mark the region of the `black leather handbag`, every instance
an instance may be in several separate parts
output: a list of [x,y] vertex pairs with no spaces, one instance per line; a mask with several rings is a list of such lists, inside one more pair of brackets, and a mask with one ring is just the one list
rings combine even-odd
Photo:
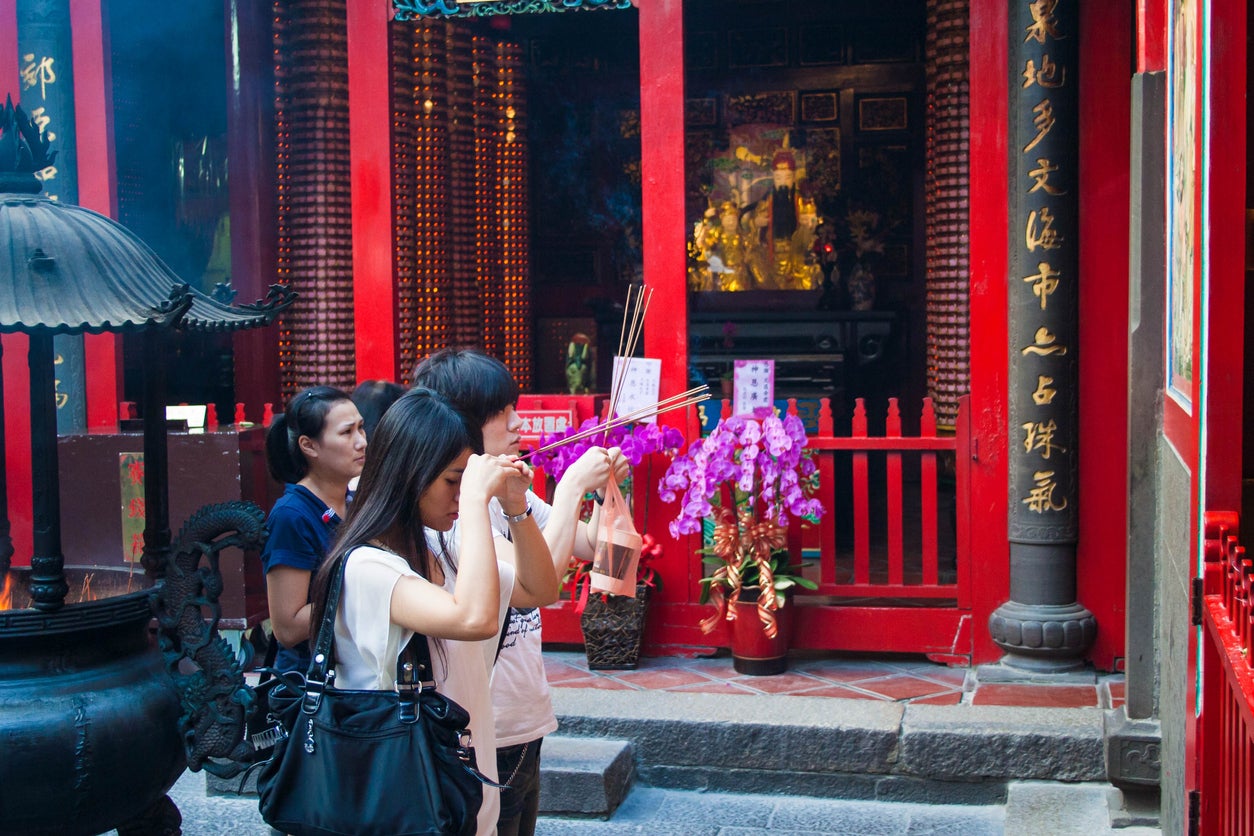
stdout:
[[478,771],[468,729],[469,715],[460,705],[437,692],[431,679],[430,653],[425,635],[414,635],[397,661],[398,691],[337,690],[334,686],[334,621],[342,591],[346,556],[341,556],[329,589],[310,668],[304,677],[297,673],[275,673],[279,683],[269,693],[269,706],[288,734],[276,743],[273,756],[260,769],[257,783],[261,816],[275,829],[294,836],[407,836],[421,834],[474,834],[484,784],[497,785]]

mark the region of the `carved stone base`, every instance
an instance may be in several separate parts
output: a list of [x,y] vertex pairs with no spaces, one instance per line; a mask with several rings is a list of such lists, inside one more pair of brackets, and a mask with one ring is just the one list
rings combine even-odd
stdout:
[[989,629],[994,642],[1006,652],[1001,664],[1042,673],[1070,671],[1083,667],[1082,656],[1095,640],[1097,627],[1095,617],[1079,603],[1061,605],[1025,604],[1008,600],[989,617]]
[[1122,708],[1108,712],[1106,719],[1105,740],[1105,756],[1108,780],[1117,787],[1128,789],[1159,786],[1161,777],[1161,751],[1162,739],[1160,722],[1155,719],[1129,719]]

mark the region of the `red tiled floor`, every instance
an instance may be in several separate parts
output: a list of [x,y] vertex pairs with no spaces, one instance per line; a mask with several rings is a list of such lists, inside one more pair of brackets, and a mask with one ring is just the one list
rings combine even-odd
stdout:
[[813,677],[787,672],[782,674],[770,676],[742,676],[734,680],[738,684],[762,693],[773,694],[799,694],[823,687],[828,684]]
[[934,695],[954,690],[953,687],[908,675],[899,674],[883,678],[860,681],[856,683],[856,688],[883,696],[892,700],[901,700]]
[[1071,708],[1078,707],[1094,707],[1098,705],[1096,686],[1015,684],[1003,683],[989,683],[980,685],[973,694],[972,705],[992,705]]
[[569,679],[558,682],[550,681],[550,687],[571,688],[589,688],[605,690],[636,690],[629,685],[610,677],[590,677],[578,679]]
[[826,663],[813,664],[804,666],[805,671],[815,676],[832,682],[847,683],[882,677],[897,672],[894,668],[885,664],[857,662],[845,665]]
[[546,660],[545,667],[546,678],[550,684],[557,684],[568,680],[585,678],[589,675],[586,669],[579,669],[565,663]]
[[725,680],[706,680],[703,682],[694,684],[675,687],[667,690],[682,693],[706,693],[717,694],[750,695],[759,693],[746,688],[734,682]]
[[911,671],[915,675],[927,679],[944,683],[951,686],[961,688],[965,682],[968,671],[964,668],[953,668],[937,665],[933,665],[926,669],[922,669]]
[[833,698],[865,700],[882,700],[886,699],[871,694],[836,685],[831,686],[821,687],[804,692],[802,696],[828,697]]
[[932,696],[922,697],[909,700],[910,705],[925,704],[948,705],[956,705],[960,703],[964,694],[960,691],[954,691]]
[[654,690],[673,690],[684,686],[711,682],[709,678],[692,671],[674,668],[665,668],[661,669],[643,669],[632,671],[626,671],[615,675],[616,679],[643,689]]
[[738,674],[729,656],[697,657],[642,657],[639,668],[628,671],[589,671],[581,652],[555,651],[545,653],[546,672],[552,687],[582,687],[624,690],[656,690],[723,694],[798,695],[830,698],[891,701],[913,704],[957,705],[964,701],[963,687],[975,688],[967,702],[972,704],[1041,707],[1118,707],[1124,704],[1125,682],[1121,674],[1101,674],[1095,685],[1051,685],[996,682],[980,684],[969,670],[910,657],[872,658],[791,658],[787,672],[776,676],[759,677]]

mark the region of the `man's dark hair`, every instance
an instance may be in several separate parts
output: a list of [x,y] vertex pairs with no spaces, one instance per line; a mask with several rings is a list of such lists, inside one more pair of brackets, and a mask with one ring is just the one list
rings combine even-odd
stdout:
[[475,348],[454,349],[446,348],[438,351],[418,363],[413,372],[413,386],[431,389],[441,394],[466,416],[469,423],[480,429],[492,418],[517,401],[519,394],[518,386],[508,368],[500,361]]

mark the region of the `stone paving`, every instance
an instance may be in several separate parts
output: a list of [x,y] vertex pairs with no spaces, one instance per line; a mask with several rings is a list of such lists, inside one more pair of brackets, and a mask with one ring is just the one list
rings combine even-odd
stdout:
[[605,690],[657,690],[719,694],[758,694],[799,695],[845,699],[887,701],[912,704],[977,705],[1072,708],[1119,708],[1124,702],[1124,678],[1122,674],[1089,674],[1089,682],[1068,681],[1061,684],[981,682],[975,670],[945,666],[919,657],[793,657],[787,672],[776,676],[759,677],[737,674],[728,655],[710,658],[644,657],[635,671],[589,671],[583,652],[545,650],[546,674],[553,688],[591,688]]
[[[1083,776],[1073,785],[1010,779],[1002,803],[983,803],[966,799],[929,798],[931,802],[856,800],[786,794],[737,794],[694,789],[664,789],[637,782],[610,820],[541,817],[538,836],[577,834],[691,834],[695,836],[785,836],[789,834],[974,834],[1013,834],[1017,836],[1087,836],[1115,832],[1128,836],[1159,833],[1154,828],[1132,827],[1111,831],[1108,827],[1107,787]],[[1084,681],[1060,684],[981,682],[975,671],[932,663],[922,658],[793,658],[788,673],[772,677],[748,677],[734,672],[730,658],[648,657],[633,671],[589,671],[581,651],[546,651],[546,669],[558,704],[566,708],[573,698],[604,692],[650,691],[667,700],[712,695],[710,710],[734,711],[740,700],[720,697],[749,696],[746,705],[768,695],[832,698],[840,716],[859,705],[878,711],[951,711],[962,705],[992,721],[1000,706],[1099,710],[1120,707],[1123,699],[1122,675],[1094,675]],[[270,836],[271,831],[259,817],[255,797],[207,796],[204,775],[187,773],[170,793],[184,815],[184,836]]]

